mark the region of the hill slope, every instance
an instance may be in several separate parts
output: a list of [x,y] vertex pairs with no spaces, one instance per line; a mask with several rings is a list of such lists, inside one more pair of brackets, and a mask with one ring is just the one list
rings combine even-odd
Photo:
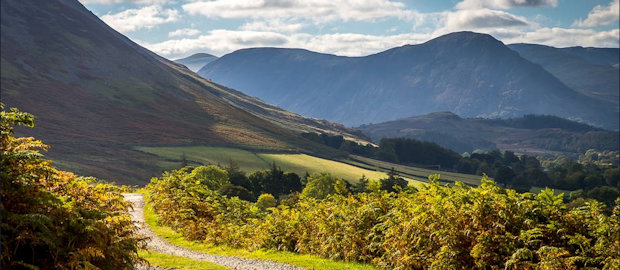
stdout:
[[36,129],[19,129],[20,135],[31,135],[53,146],[48,155],[59,167],[124,183],[143,183],[160,172],[155,156],[132,150],[134,145],[230,145],[275,151],[297,151],[329,155],[334,151],[297,136],[300,131],[312,131],[341,133],[349,137],[355,137],[351,130],[341,125],[302,117],[225,87],[209,82],[183,67],[158,56],[134,43],[110,28],[75,0],[43,0],[33,1],[1,0],[1,85],[2,103],[36,115]]
[[174,60],[174,62],[184,65],[189,69],[192,71],[196,72],[206,65],[207,64],[217,59],[217,57],[206,53],[197,53],[192,55],[185,58]]
[[508,47],[518,52],[521,56],[530,61],[540,65],[568,86],[584,94],[606,101],[618,104],[619,93],[620,89],[620,76],[618,68],[618,53],[619,49],[589,48],[574,47],[568,48],[556,48],[547,46],[531,44],[512,44]]
[[606,104],[572,90],[541,67],[526,60],[499,41],[488,35],[469,32],[459,32],[446,35],[419,45],[407,45],[364,57],[342,57],[295,49],[258,48],[240,50],[224,56],[202,68],[198,73],[204,77],[235,88],[242,89],[247,93],[301,114],[353,125],[390,120],[437,111],[452,111],[463,117],[517,117],[527,113],[550,114],[582,120],[602,126],[616,129],[618,125],[618,113],[617,106]]
[[493,149],[508,150],[528,155],[551,154],[555,153],[575,156],[584,153],[587,149],[608,150],[618,150],[619,144],[619,133],[615,131],[608,131],[595,128],[591,126],[552,116],[529,115],[520,118],[506,119],[465,119],[449,112],[439,112],[425,115],[407,118],[376,124],[359,126],[359,129],[376,141],[384,138],[403,137],[435,142],[440,145],[458,152],[471,152],[476,149],[493,150]]

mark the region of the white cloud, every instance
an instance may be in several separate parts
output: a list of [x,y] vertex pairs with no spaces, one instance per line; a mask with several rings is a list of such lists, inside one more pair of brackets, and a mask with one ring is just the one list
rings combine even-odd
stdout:
[[[137,42],[147,48],[165,57],[172,59],[186,56],[194,53],[207,51],[217,55],[223,55],[239,49],[254,47],[269,47],[302,48],[318,52],[347,56],[363,56],[379,52],[402,45],[422,43],[446,33],[440,31],[418,34],[413,33],[389,35],[369,35],[350,33],[315,35],[304,33],[298,33],[287,35],[274,32],[221,30],[210,30],[207,34],[192,38],[177,39],[156,43]],[[543,28],[532,31],[527,31],[517,28],[488,28],[477,32],[489,34],[507,44],[516,43],[533,43],[558,47],[581,46],[606,47],[616,47],[619,42],[619,29],[601,32],[587,29]]]
[[153,4],[161,5],[166,3],[170,0],[78,0],[83,4],[105,4],[109,5],[113,4],[124,3],[128,2],[129,3],[133,3],[147,5],[155,5]]
[[293,44],[297,47],[301,47],[320,52],[346,56],[363,56],[383,51],[392,48],[409,44],[417,44],[428,40],[432,37],[431,34],[414,34],[380,35],[369,35],[349,33],[340,33],[338,34],[331,34],[311,36],[294,36]]
[[382,18],[395,17],[402,19],[409,18],[416,16],[417,12],[407,9],[403,3],[386,0],[367,0],[363,1],[349,0],[336,1],[328,0],[274,0],[270,1],[262,0],[216,0],[214,1],[199,1],[185,4],[181,6],[186,12],[192,15],[202,15],[211,18],[267,18],[271,19],[278,18],[299,18],[309,19],[316,23],[323,23],[337,20],[350,21],[370,21]]
[[114,14],[108,14],[101,16],[101,19],[114,29],[120,32],[125,33],[144,28],[149,29],[157,25],[178,20],[179,15],[177,10],[169,9],[162,9],[161,7],[153,5],[154,6],[148,6],[138,9],[130,9]]
[[557,0],[465,0],[458,3],[456,6],[457,9],[471,9],[486,8],[505,9],[509,9],[515,7],[526,7],[549,6],[557,7]]
[[172,59],[185,56],[194,53],[207,51],[218,55],[222,55],[239,49],[251,47],[271,47],[302,48],[318,52],[349,56],[362,56],[378,52],[398,46],[423,42],[431,38],[431,34],[404,34],[381,36],[348,33],[317,35],[301,33],[286,35],[274,32],[220,30],[211,30],[208,34],[193,38],[188,38],[172,40],[152,44],[143,42],[138,42],[149,49],[165,57]]
[[183,29],[178,29],[172,32],[170,32],[168,33],[168,37],[190,36],[194,36],[199,34],[201,33],[200,30],[189,28],[181,28]]
[[218,29],[210,31],[205,35],[201,35],[197,37],[171,40],[153,44],[140,42],[145,47],[161,55],[172,59],[181,56],[185,56],[191,53],[208,51],[217,55],[221,55],[227,53],[243,48],[253,47],[276,46],[284,46],[288,41],[288,37],[280,33],[253,31],[235,31]]
[[583,46],[588,47],[613,47],[617,48],[620,41],[620,30],[616,29],[600,32],[589,29],[552,28],[541,28],[534,31],[521,33],[502,40],[507,44],[512,43],[531,43],[540,44],[557,47]]
[[598,5],[594,7],[585,20],[580,19],[575,21],[572,26],[583,27],[593,27],[605,25],[608,25],[619,20],[620,14],[620,0],[613,0],[608,6],[604,6]]
[[241,30],[252,31],[266,31],[281,32],[285,32],[290,33],[297,32],[303,28],[306,25],[302,23],[296,23],[292,21],[285,21],[278,19],[267,19],[265,20],[257,20],[247,23],[243,24],[240,28]]
[[502,11],[486,9],[475,9],[473,10],[461,10],[453,12],[449,12],[445,14],[444,27],[446,31],[474,30],[486,28],[501,28],[522,27],[530,25],[525,18]]

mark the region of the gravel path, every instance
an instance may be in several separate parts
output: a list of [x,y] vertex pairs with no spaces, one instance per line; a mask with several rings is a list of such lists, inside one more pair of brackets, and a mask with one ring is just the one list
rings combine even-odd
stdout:
[[126,200],[133,203],[133,210],[130,212],[132,220],[138,223],[140,234],[144,235],[150,238],[146,246],[151,250],[176,256],[185,257],[191,259],[203,261],[208,261],[234,269],[255,270],[301,270],[305,268],[268,261],[253,259],[249,259],[230,256],[213,255],[194,251],[174,245],[159,237],[148,228],[144,221],[144,203],[143,194],[136,193],[123,194]]

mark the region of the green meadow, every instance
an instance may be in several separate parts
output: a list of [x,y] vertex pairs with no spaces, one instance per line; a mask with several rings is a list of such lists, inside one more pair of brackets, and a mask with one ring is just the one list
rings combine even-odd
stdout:
[[[370,179],[376,180],[388,177],[387,173],[393,166],[404,177],[415,185],[425,182],[429,174],[440,173],[443,179],[444,172],[416,168],[368,159],[364,159],[364,162],[360,162],[355,159],[344,159],[337,161],[301,154],[263,153],[235,148],[211,146],[185,146],[163,147],[140,147],[134,149],[147,153],[156,155],[163,159],[159,165],[168,170],[179,168],[184,155],[189,165],[210,164],[218,164],[226,167],[231,160],[243,170],[249,172],[266,169],[274,162],[285,171],[292,171],[302,176],[307,172],[311,174],[317,172],[328,172],[338,177],[354,182],[360,179],[363,175]],[[479,182],[479,176],[469,176],[470,178],[477,177]]]

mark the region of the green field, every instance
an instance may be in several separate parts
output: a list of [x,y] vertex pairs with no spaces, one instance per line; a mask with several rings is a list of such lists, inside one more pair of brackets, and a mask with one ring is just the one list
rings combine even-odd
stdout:
[[340,160],[343,162],[372,170],[378,170],[385,171],[393,168],[401,175],[408,178],[421,181],[427,181],[428,175],[437,173],[441,175],[440,181],[448,183],[452,183],[456,181],[460,181],[467,184],[476,186],[480,184],[481,176],[435,170],[415,167],[397,164],[381,161],[359,156],[352,155],[347,159]]
[[[428,174],[439,173],[445,173],[431,170],[420,169],[399,165],[392,165],[377,162],[383,166],[371,166],[348,159],[337,161],[320,158],[304,154],[287,154],[259,153],[241,149],[209,146],[180,146],[178,147],[135,147],[136,150],[156,155],[164,159],[160,166],[168,170],[179,168],[183,153],[188,162],[195,165],[202,164],[219,164],[225,166],[232,160],[245,172],[250,172],[269,168],[274,161],[282,170],[295,172],[302,177],[305,173],[328,172],[338,177],[354,182],[364,175],[370,179],[376,180],[388,177],[386,173],[392,166],[403,172],[407,171],[422,170],[416,174],[403,174],[414,186],[426,181]],[[368,162],[373,160],[368,158]]]

